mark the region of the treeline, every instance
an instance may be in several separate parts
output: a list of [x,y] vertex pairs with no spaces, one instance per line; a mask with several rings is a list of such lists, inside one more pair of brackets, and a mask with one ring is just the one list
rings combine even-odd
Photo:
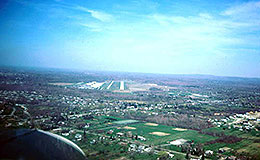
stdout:
[[211,123],[207,122],[207,121],[197,117],[193,117],[189,116],[186,114],[178,114],[180,115],[168,116],[161,115],[150,117],[149,117],[145,120],[153,122],[170,126],[174,126],[175,127],[191,129],[196,130],[200,130],[212,127]]
[[147,121],[156,123],[169,126],[174,126],[174,127],[191,129],[195,130],[200,131],[207,128],[213,127],[213,125],[206,120],[205,120],[201,118],[192,116],[188,116],[187,114],[166,115],[157,115],[152,116],[138,112],[126,112],[124,116],[124,118],[129,119],[134,119],[143,121]]
[[233,136],[229,136],[225,135],[215,140],[209,141],[204,144],[207,145],[218,143],[224,143],[231,144],[239,142],[244,139],[239,137]]
[[225,135],[224,132],[209,132],[201,131],[198,133],[209,135],[214,137],[218,137],[220,138],[210,141],[206,142],[205,145],[213,144],[218,143],[226,143],[230,144],[234,143],[239,142],[244,139],[242,138],[231,135]]
[[225,136],[224,132],[211,132],[203,131],[199,131],[199,133],[212,136],[215,137],[220,137]]

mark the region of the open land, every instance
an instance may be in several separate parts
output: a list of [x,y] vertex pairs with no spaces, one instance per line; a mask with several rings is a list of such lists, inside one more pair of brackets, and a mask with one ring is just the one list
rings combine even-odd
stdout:
[[161,136],[171,135],[169,133],[159,132],[152,132],[150,133],[149,134]]
[[187,129],[179,128],[173,128],[173,130],[180,131],[187,131]]
[[122,128],[125,128],[123,129],[135,130],[137,128],[133,127],[126,126]]
[[145,123],[145,125],[152,126],[158,126],[158,124],[154,123]]

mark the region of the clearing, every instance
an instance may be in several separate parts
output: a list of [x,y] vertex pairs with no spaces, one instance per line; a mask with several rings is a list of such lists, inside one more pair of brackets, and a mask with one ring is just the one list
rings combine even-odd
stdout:
[[123,129],[135,130],[137,128],[133,127],[132,127],[127,126],[123,127]]
[[159,132],[152,132],[148,134],[150,134],[160,136],[164,136],[171,135],[169,133]]
[[178,131],[187,131],[187,129],[181,128],[173,128],[173,130]]
[[154,123],[145,123],[145,125],[152,126],[158,126],[158,124]]

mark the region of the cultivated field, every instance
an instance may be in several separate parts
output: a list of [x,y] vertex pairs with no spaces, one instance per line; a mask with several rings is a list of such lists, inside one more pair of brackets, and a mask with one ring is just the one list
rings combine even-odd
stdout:
[[92,125],[89,129],[90,131],[95,130],[101,130],[105,133],[113,129],[113,133],[110,135],[117,137],[117,133],[121,133],[126,134],[130,132],[133,135],[143,136],[147,140],[142,140],[140,139],[134,140],[129,137],[120,137],[129,141],[138,141],[138,143],[160,147],[174,151],[181,152],[181,148],[177,145],[183,144],[187,142],[193,142],[196,144],[202,144],[205,150],[211,150],[218,154],[218,148],[227,147],[231,149],[225,153],[226,155],[230,154],[234,151],[243,154],[260,155],[259,147],[259,137],[254,136],[254,133],[248,133],[237,131],[227,130],[223,130],[219,128],[209,128],[202,131],[209,132],[223,132],[227,135],[234,135],[245,138],[242,141],[230,144],[226,143],[221,143],[207,144],[211,141],[217,140],[220,137],[215,137],[207,134],[203,134],[198,131],[182,128],[177,128],[170,126],[147,122],[141,122],[136,120],[128,119],[123,119],[116,117],[102,116],[93,118],[92,120],[86,120],[87,123],[91,123]]
[[152,126],[158,126],[158,124],[154,123],[145,123],[145,125]]
[[148,134],[150,134],[160,136],[164,136],[171,135],[169,133],[161,132],[152,132]]
[[187,131],[187,129],[179,128],[173,128],[173,130],[180,131]]
[[123,129],[134,130],[137,128],[133,127],[126,126],[124,127],[123,128]]

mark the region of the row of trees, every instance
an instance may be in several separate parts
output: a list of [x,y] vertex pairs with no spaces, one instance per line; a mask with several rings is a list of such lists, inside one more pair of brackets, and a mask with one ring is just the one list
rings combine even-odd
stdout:
[[186,114],[178,114],[180,115],[171,116],[157,115],[159,116],[148,117],[146,120],[153,122],[170,126],[173,126],[182,128],[186,128],[196,130],[201,130],[203,129],[212,127],[212,125],[205,120],[202,119],[197,117],[191,117]]

